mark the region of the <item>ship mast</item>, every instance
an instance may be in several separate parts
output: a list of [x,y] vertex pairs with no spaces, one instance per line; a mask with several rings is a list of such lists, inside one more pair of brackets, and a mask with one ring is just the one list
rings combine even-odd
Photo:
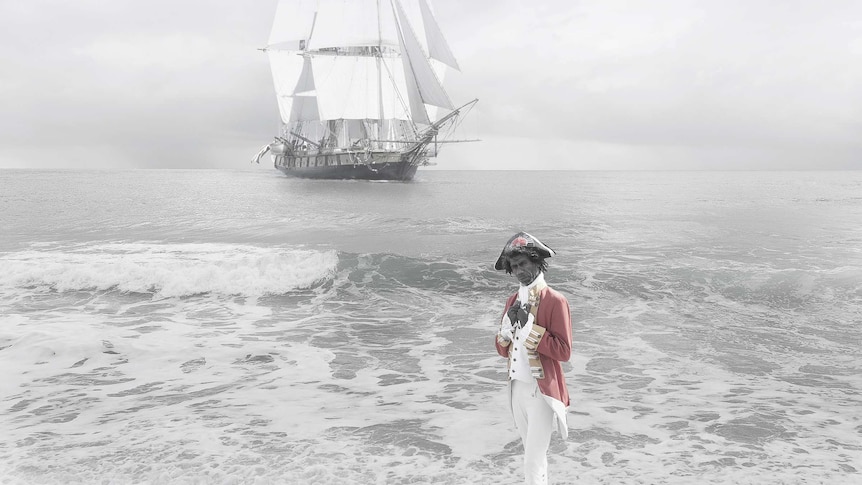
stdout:
[[384,114],[383,97],[382,74],[381,64],[382,60],[382,33],[380,4],[380,0],[377,0],[377,15],[378,37],[378,45],[376,62],[378,85],[378,91],[379,115],[377,133],[377,139],[383,139]]

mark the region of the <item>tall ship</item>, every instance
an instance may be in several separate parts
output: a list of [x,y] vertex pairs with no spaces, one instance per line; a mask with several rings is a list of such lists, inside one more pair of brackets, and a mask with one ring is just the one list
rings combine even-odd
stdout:
[[475,99],[456,108],[442,84],[447,69],[460,69],[437,23],[428,0],[281,0],[278,4],[272,29],[265,51],[269,58],[281,120],[280,132],[273,141],[262,148],[253,160],[257,162],[269,152],[276,169],[291,177],[329,179],[412,180],[419,166],[428,165],[443,144],[458,141],[450,139],[463,117],[477,103]]

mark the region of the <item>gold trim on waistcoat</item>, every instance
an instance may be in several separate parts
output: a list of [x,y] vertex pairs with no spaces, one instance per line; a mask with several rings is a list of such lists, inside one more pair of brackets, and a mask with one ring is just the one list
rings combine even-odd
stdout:
[[546,331],[546,329],[534,323],[529,334],[524,341],[524,345],[527,350],[532,376],[537,379],[544,379],[544,370],[537,351],[536,350]]

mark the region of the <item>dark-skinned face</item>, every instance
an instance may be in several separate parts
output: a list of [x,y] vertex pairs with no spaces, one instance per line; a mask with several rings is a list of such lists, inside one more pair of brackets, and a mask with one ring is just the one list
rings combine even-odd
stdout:
[[515,254],[508,259],[512,270],[512,275],[515,276],[522,285],[526,286],[533,282],[540,272],[539,266],[530,259],[527,255],[521,254]]

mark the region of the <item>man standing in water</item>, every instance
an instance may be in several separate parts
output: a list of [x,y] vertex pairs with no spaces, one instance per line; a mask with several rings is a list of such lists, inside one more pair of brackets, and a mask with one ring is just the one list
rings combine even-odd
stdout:
[[495,269],[514,275],[520,284],[518,291],[508,298],[495,344],[498,354],[508,359],[508,375],[510,404],[516,428],[522,440],[525,453],[524,459],[525,481],[528,485],[547,484],[547,452],[553,430],[556,426],[564,440],[567,436],[566,412],[569,405],[569,398],[561,363],[570,359],[572,340],[570,309],[566,298],[546,284],[544,274],[547,268],[546,259],[554,255],[554,251],[530,234],[519,232],[508,241],[495,264]]

